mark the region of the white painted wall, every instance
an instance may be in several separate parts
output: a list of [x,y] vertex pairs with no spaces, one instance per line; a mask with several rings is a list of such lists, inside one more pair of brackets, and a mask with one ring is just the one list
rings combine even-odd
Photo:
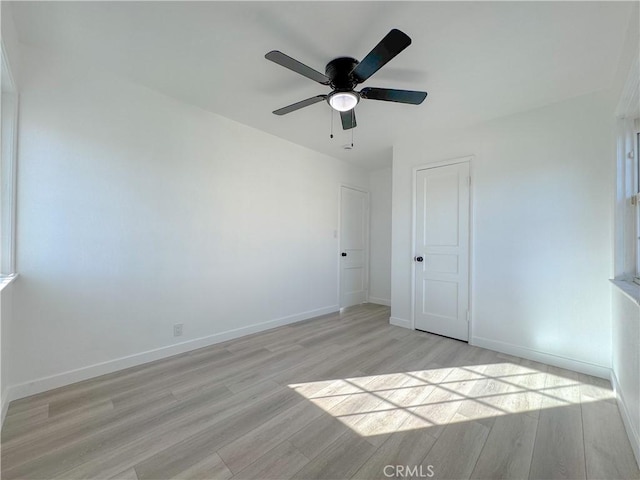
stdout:
[[391,293],[391,216],[392,194],[391,190],[392,174],[391,167],[371,172],[369,177],[370,187],[370,269],[369,302],[385,305],[390,305]]
[[638,463],[640,464],[640,347],[640,305],[614,286],[612,287],[613,303],[613,381],[619,400],[620,408],[627,432]]
[[411,319],[411,262],[412,168],[417,165],[470,155],[476,155],[472,165],[473,186],[472,303],[471,309],[473,320],[472,343],[605,376],[611,365],[611,331],[609,274],[612,263],[610,227],[611,223],[613,126],[608,95],[599,93],[579,97],[533,111],[504,118],[464,130],[425,133],[418,138],[394,146],[393,175],[392,299],[392,318],[401,323]]
[[13,283],[5,286],[0,292],[0,308],[1,330],[0,346],[1,350],[0,380],[1,388],[1,400],[0,421],[4,421],[5,416],[9,401],[9,383],[11,363],[12,341],[13,338],[11,330],[13,323]]
[[[10,379],[17,396],[237,335],[338,309],[338,240],[333,236],[338,224],[340,182],[368,188],[368,175],[358,168],[100,72],[70,66],[25,47],[23,57],[18,198],[18,268],[21,274],[14,286],[14,359]],[[142,357],[129,356],[205,337],[202,342],[156,351]],[[172,337],[174,323],[184,323],[184,337]],[[24,383],[52,376],[31,386]]]

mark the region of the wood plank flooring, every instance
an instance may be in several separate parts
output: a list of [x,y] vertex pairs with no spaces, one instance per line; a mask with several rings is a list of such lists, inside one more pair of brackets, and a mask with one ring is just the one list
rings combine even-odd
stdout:
[[636,479],[640,477],[610,385],[603,380],[497,353],[438,336],[390,326],[388,307],[367,304],[334,314],[256,334],[71,385],[11,403],[2,431],[2,479],[221,479],[375,479],[416,477],[433,473],[433,478],[516,479]]

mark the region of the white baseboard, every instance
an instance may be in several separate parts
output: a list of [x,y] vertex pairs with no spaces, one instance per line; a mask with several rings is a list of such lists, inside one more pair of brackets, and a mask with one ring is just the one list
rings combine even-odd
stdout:
[[392,325],[404,328],[412,329],[410,320],[403,319],[396,317],[390,317],[390,319],[389,323]]
[[632,423],[624,397],[622,390],[614,371],[611,370],[610,380],[615,393],[617,402],[626,431],[638,466],[640,467],[640,434],[637,429]]
[[368,296],[368,302],[371,303],[387,306],[391,306],[391,301],[388,299],[386,299],[375,297]]
[[470,344],[476,346],[515,356],[566,369],[571,370],[609,380],[611,369],[608,367],[572,359],[538,351],[530,348],[489,339],[481,337],[472,337]]
[[104,362],[41,378],[28,382],[8,387],[2,400],[2,420],[10,402],[22,398],[56,388],[153,361],[230,340],[243,336],[327,314],[339,311],[339,305],[334,305],[244,327],[159,348]]

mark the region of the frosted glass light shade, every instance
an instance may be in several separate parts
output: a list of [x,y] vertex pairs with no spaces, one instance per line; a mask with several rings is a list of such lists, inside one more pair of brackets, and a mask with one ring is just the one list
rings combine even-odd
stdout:
[[348,111],[354,108],[358,102],[358,98],[356,94],[352,92],[337,92],[329,97],[329,103],[332,108],[340,112]]

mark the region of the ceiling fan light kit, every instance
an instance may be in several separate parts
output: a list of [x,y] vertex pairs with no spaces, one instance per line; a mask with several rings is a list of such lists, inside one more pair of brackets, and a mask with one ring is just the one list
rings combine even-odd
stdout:
[[404,33],[397,29],[392,29],[361,62],[351,57],[338,57],[328,63],[323,74],[276,50],[266,53],[265,58],[323,85],[329,86],[332,90],[329,94],[312,97],[274,111],[275,115],[284,115],[316,103],[326,100],[331,107],[340,113],[342,124],[344,130],[352,129],[356,127],[355,107],[361,99],[366,99],[418,105],[422,103],[427,96],[427,92],[366,87],[359,92],[354,90],[357,85],[364,82],[382,67],[411,44],[411,39]]
[[354,92],[339,92],[335,91],[328,96],[327,100],[330,106],[335,110],[339,112],[345,112],[351,110],[356,106],[360,99],[359,95]]

